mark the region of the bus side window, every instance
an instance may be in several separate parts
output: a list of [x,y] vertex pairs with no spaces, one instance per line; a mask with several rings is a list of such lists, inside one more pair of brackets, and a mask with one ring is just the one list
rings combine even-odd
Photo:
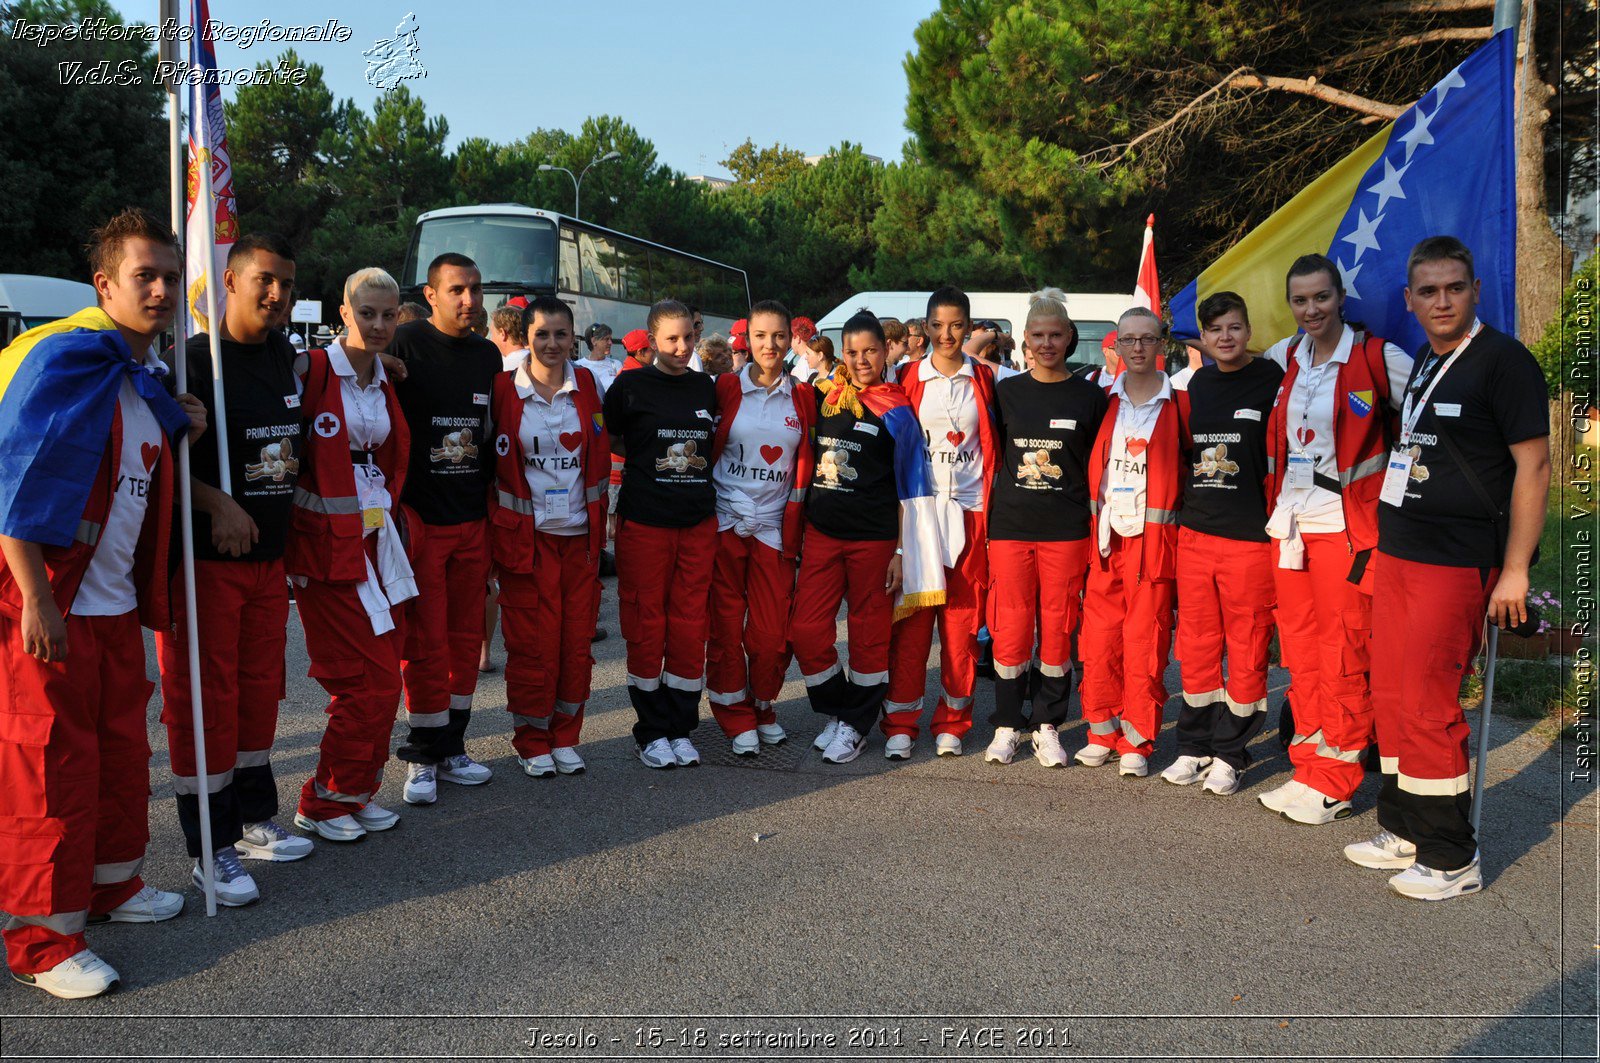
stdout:
[[579,257],[576,231],[563,227],[560,237],[559,287],[563,290],[573,292],[581,292],[580,278]]

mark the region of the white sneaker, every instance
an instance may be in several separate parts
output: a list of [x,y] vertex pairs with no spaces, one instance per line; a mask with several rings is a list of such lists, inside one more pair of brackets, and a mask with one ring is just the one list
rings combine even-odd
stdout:
[[1309,788],[1297,780],[1292,779],[1273,789],[1258,795],[1259,802],[1265,807],[1274,812],[1280,812],[1290,804],[1298,800]]
[[1220,796],[1232,795],[1237,792],[1240,786],[1241,772],[1223,760],[1215,760],[1212,765],[1201,788],[1207,793]]
[[961,756],[963,752],[962,739],[954,734],[940,733],[935,736],[935,751],[937,756]]
[[400,823],[399,815],[370,801],[351,815],[366,832],[379,832],[391,829]]
[[679,767],[692,767],[700,765],[700,756],[697,750],[687,737],[671,739],[670,746],[674,757]]
[[666,738],[659,738],[640,748],[639,755],[641,761],[647,766],[654,769],[665,770],[676,768],[678,763],[673,751],[671,744]]
[[1481,861],[1480,854],[1476,852],[1468,865],[1453,871],[1445,871],[1429,868],[1419,863],[1413,863],[1411,867],[1390,878],[1388,882],[1389,887],[1403,896],[1424,901],[1439,901],[1482,890]]
[[1377,869],[1402,869],[1411,867],[1416,861],[1417,848],[1414,844],[1387,830],[1383,830],[1371,838],[1345,846],[1343,852],[1347,859],[1360,866]]
[[866,737],[857,731],[849,724],[839,722],[833,739],[821,758],[826,762],[837,764],[847,763],[857,758],[863,750],[866,743]]
[[915,741],[913,737],[905,734],[897,734],[888,736],[885,746],[885,758],[893,760],[906,760],[910,758],[913,750]]
[[820,751],[826,750],[833,740],[836,734],[839,723],[838,717],[832,717],[817,736],[813,743],[813,747]]
[[234,845],[241,858],[279,862],[287,862],[302,859],[312,854],[314,846],[310,839],[290,834],[286,829],[271,819],[255,823],[244,824],[243,837]]
[[1061,744],[1059,734],[1056,728],[1050,725],[1040,725],[1034,729],[1032,740],[1035,761],[1047,768],[1063,768],[1068,762],[1067,754]]
[[[252,877],[240,866],[238,853],[232,846],[216,849],[213,855],[213,879],[218,903],[230,907],[241,907],[259,899],[259,890]],[[204,892],[204,881],[201,861],[197,859],[192,874],[192,879],[196,887]]]
[[469,755],[464,753],[446,758],[437,767],[437,777],[456,784],[472,786],[484,784],[492,779],[492,772],[490,768],[476,761]]
[[118,985],[120,977],[117,971],[91,950],[84,949],[48,970],[31,974],[13,974],[14,979],[23,984],[37,987],[61,999],[83,999],[102,995]]
[[519,755],[518,760],[527,776],[534,778],[554,778],[557,773],[557,767],[552,754],[541,754],[525,758]]
[[1147,758],[1141,754],[1133,753],[1121,754],[1119,761],[1119,776],[1130,777],[1144,777],[1148,775],[1149,770]]
[[552,755],[557,771],[565,775],[574,775],[583,774],[586,770],[586,764],[576,748],[572,746],[552,748]]
[[732,737],[731,742],[732,751],[736,756],[747,757],[754,756],[759,753],[761,742],[756,730],[752,729],[736,735]]
[[1021,742],[1022,738],[1017,729],[1009,727],[998,727],[991,742],[985,751],[984,758],[986,762],[1007,765],[1011,764]]
[[1306,787],[1300,797],[1285,806],[1280,813],[1285,819],[1309,825],[1322,825],[1354,814],[1351,801],[1333,799],[1310,787]]
[[784,743],[788,737],[781,725],[774,724],[759,724],[756,729],[761,743],[765,745],[779,745]]
[[1185,755],[1179,757],[1159,775],[1161,779],[1172,784],[1182,786],[1190,785],[1201,780],[1212,763],[1214,758]]
[[1112,747],[1090,743],[1076,752],[1073,759],[1082,765],[1090,767],[1099,767],[1105,765],[1111,758],[1114,752]]
[[326,820],[313,820],[297,812],[293,821],[297,828],[315,833],[327,840],[339,842],[354,842],[363,839],[367,832],[352,815],[343,815]]
[[407,804],[418,805],[431,804],[437,801],[436,767],[430,764],[410,763],[407,766],[407,777],[403,791],[403,799]]
[[120,923],[150,923],[168,920],[179,914],[184,906],[184,900],[181,894],[158,890],[146,884],[134,895],[117,907],[102,915],[89,915],[87,922],[93,924],[109,922]]

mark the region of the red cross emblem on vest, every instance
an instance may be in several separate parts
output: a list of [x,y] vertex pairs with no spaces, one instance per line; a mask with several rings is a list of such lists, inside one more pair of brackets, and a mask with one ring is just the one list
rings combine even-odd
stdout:
[[341,426],[340,418],[330,412],[324,412],[314,420],[314,429],[319,436],[325,438],[332,438],[337,434]]

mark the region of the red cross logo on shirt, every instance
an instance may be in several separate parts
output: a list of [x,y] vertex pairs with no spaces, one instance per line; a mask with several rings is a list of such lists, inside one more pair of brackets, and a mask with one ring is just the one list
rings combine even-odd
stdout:
[[337,434],[341,426],[339,418],[332,413],[324,412],[314,422],[314,429],[319,436],[325,438],[332,438]]

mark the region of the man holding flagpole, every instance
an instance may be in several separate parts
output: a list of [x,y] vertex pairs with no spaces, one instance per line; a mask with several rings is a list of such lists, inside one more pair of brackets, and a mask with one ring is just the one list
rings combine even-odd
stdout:
[[[292,861],[312,854],[312,843],[277,825],[278,793],[269,759],[285,687],[285,655],[289,602],[282,560],[302,451],[301,389],[294,368],[296,351],[272,325],[291,297],[295,273],[294,254],[280,236],[250,235],[233,244],[222,279],[227,295],[220,340],[228,382],[228,447],[217,447],[218,430],[209,432],[190,449],[196,584],[207,592],[197,598],[207,776],[197,777],[182,574],[173,580],[174,630],[158,633],[164,723],[167,727],[180,821],[200,885],[201,832],[198,809],[201,793],[209,804],[217,898],[226,906],[241,906],[258,898],[257,885],[238,860]],[[202,332],[187,339],[190,387],[208,407],[215,405],[209,355],[211,337]],[[222,453],[228,456],[232,492],[220,489]]]
[[3,931],[8,964],[16,979],[67,999],[97,996],[117,984],[118,972],[86,947],[84,929],[89,922],[158,922],[179,914],[184,898],[145,885],[139,874],[148,838],[149,749],[144,713],[153,687],[145,678],[142,625],[161,630],[168,626],[168,550],[172,511],[172,435],[203,433],[207,411],[192,395],[168,396],[150,345],[171,323],[182,295],[178,242],[170,228],[144,210],[129,209],[95,232],[88,247],[99,304],[20,336],[0,357],[0,649],[7,657],[0,679],[0,908],[12,914]]

